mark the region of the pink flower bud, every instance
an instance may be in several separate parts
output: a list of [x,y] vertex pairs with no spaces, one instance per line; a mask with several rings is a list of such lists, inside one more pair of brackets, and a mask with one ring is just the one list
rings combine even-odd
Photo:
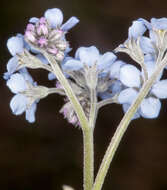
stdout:
[[33,32],[29,31],[26,31],[25,34],[25,38],[28,38],[26,39],[32,42],[35,42],[36,40],[35,36],[34,36]]
[[26,28],[27,31],[33,31],[34,33],[35,27],[33,24],[28,24]]
[[38,41],[38,43],[40,46],[41,47],[47,46],[48,42],[47,44],[47,39],[43,37],[41,37]]

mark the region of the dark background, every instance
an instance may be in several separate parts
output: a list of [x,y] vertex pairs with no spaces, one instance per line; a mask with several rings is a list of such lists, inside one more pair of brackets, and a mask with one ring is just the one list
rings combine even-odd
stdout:
[[[67,123],[58,112],[64,102],[60,96],[52,95],[39,102],[37,111],[36,124],[30,124],[24,120],[24,116],[13,116],[9,107],[10,100],[13,95],[7,88],[2,76],[6,69],[6,64],[9,58],[11,57],[6,48],[6,42],[8,38],[17,33],[23,33],[29,18],[33,16],[41,17],[46,9],[56,7],[61,8],[64,13],[65,20],[71,16],[75,15],[81,20],[80,24],[70,31],[68,38],[73,49],[72,55],[78,46],[83,46],[96,45],[103,53],[114,49],[127,38],[128,29],[132,21],[140,17],[148,19],[152,17],[167,17],[167,0],[161,0],[103,0],[27,0],[1,0],[0,5],[0,112],[0,190],[35,190],[39,189],[52,190],[59,190],[64,183],[72,186],[77,190],[82,190],[82,135],[81,130]],[[120,145],[104,185],[103,189],[108,190],[112,189],[123,190],[135,189],[136,190],[167,190],[167,150],[167,102],[163,100],[163,104],[159,118],[155,120],[139,119],[132,122]],[[95,132],[95,166],[96,172],[108,144],[117,126],[123,115],[122,108],[118,105],[109,105],[100,111]],[[35,80],[44,85],[53,86],[54,82],[48,82],[46,72],[40,70],[31,72]],[[128,56],[118,55],[127,62],[129,60]]]

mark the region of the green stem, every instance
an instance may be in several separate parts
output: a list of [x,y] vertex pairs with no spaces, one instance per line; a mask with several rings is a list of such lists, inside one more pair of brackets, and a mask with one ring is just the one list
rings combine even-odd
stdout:
[[45,52],[43,52],[43,53],[49,62],[52,67],[54,73],[57,78],[61,84],[67,96],[72,104],[75,111],[80,122],[81,127],[83,132],[83,136],[84,152],[84,190],[91,190],[93,185],[94,165],[94,160],[93,141],[93,131],[89,124],[88,120],[86,117],[81,105],[80,104],[71,87],[61,70],[61,69],[55,59],[50,55],[49,55]]
[[81,125],[82,129],[85,130],[88,128],[89,128],[88,120],[87,119],[81,105],[80,104],[71,87],[64,75],[60,67],[54,57],[50,55],[45,52],[43,52],[44,55],[47,59],[52,67],[54,73],[57,78],[64,89],[64,92],[65,90],[67,96],[72,104],[75,111],[77,115]]
[[83,136],[84,152],[84,190],[92,190],[94,179],[94,153],[93,134],[93,130],[94,129],[90,128],[87,130],[83,131]]
[[142,101],[147,95],[150,90],[150,89],[160,73],[163,69],[165,67],[166,63],[162,62],[161,64],[157,65],[157,68],[150,78],[145,83],[141,89],[136,99],[124,116],[119,125],[108,147],[103,159],[99,170],[93,186],[93,190],[101,190],[102,188],[102,186],[111,162],[114,156],[120,142],[131,120],[136,112]]
[[97,112],[97,94],[95,89],[91,89],[90,92],[90,100],[91,104],[90,109],[89,124],[89,126],[93,129],[94,129],[96,120]]
[[65,96],[65,93],[63,89],[55,88],[48,88],[48,94],[55,94],[53,93]]

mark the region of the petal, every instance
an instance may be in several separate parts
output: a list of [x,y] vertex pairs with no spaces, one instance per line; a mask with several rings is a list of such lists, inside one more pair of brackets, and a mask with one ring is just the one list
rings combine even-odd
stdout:
[[151,92],[158,98],[164,99],[167,98],[167,79],[165,80],[163,80],[159,81],[153,85]]
[[7,66],[7,71],[4,75],[4,79],[6,80],[10,78],[10,75],[14,73],[16,70],[18,66],[18,60],[16,56],[13,57],[8,61]]
[[15,115],[19,115],[21,114],[26,110],[27,106],[27,99],[24,95],[20,94],[15,95],[13,98],[12,98],[10,102],[10,106],[12,110],[12,111]]
[[135,100],[138,94],[138,93],[135,89],[131,88],[128,88],[124,90],[120,92],[120,93],[118,97],[118,102],[121,104],[127,103],[130,104]]
[[140,72],[135,66],[128,64],[124,65],[123,65],[120,70],[120,79],[123,84],[129,87],[139,87],[140,85]]
[[10,76],[12,77],[7,81],[7,85],[13,93],[17,93],[22,92],[27,89],[27,85],[25,80],[23,76],[20,74],[17,73]]
[[37,104],[35,103],[33,103],[30,108],[26,110],[26,120],[30,122],[31,123],[35,122],[35,113],[37,108]]
[[68,21],[63,24],[61,28],[63,31],[67,31],[74,27],[75,25],[79,23],[79,19],[76,17],[70,17],[72,18],[68,19]]
[[122,88],[122,83],[120,81],[116,80],[113,84],[112,82],[111,88],[110,86],[112,93],[113,95],[114,93],[114,95],[121,92]]
[[152,27],[156,29],[162,30],[166,30],[167,28],[167,18],[159,18],[161,19],[152,18],[151,21]]
[[90,66],[98,62],[100,56],[99,53],[98,49],[94,46],[90,46],[92,47],[81,47],[77,49],[75,56],[75,58],[81,60],[81,62],[87,64],[89,66]]
[[[130,106],[131,105],[126,103],[124,104],[123,105],[123,110],[125,114],[128,110]],[[140,115],[138,111],[134,114],[134,115],[132,119],[135,119],[140,118]]]
[[133,38],[136,39],[140,36],[141,36],[145,33],[146,29],[145,25],[140,21],[133,21],[133,23],[131,27],[129,29],[129,38]]
[[39,18],[35,17],[33,17],[29,19],[29,22],[34,24],[39,21]]
[[20,74],[23,76],[24,80],[30,82],[32,85],[34,82],[31,76],[26,68],[22,68],[24,69],[19,70]]
[[8,39],[7,44],[8,49],[12,56],[13,55],[14,56],[15,55],[23,52],[24,44],[23,39],[21,37],[15,36],[17,37],[12,37]]
[[138,21],[142,22],[147,28],[147,29],[151,30],[152,28],[151,23],[146,20],[142,18],[139,18]]
[[63,21],[63,14],[61,10],[57,8],[52,8],[54,9],[49,9],[46,11],[44,15],[45,17],[51,25],[51,26],[55,28],[56,27],[61,25]]
[[[148,73],[148,77],[152,77],[151,76],[154,72],[156,68],[156,66],[155,61],[149,61],[146,59],[145,58],[146,61],[144,63],[146,67]],[[157,76],[157,81],[159,81],[162,76],[163,72],[162,71],[158,77]],[[143,72],[142,70],[142,74],[143,76]]]
[[66,71],[71,70],[78,70],[82,68],[83,68],[83,63],[82,62],[75,59],[71,59],[67,61],[62,65],[62,69],[65,71],[68,70]]
[[154,47],[151,40],[149,38],[145,37],[141,37],[140,40],[140,46],[143,52],[144,53],[148,54],[149,53],[155,53]]
[[50,72],[48,75],[48,79],[51,80],[57,79],[56,78],[55,74],[54,74]]
[[109,70],[114,61],[116,60],[117,56],[111,52],[108,52],[106,53],[101,56],[100,57],[99,61],[98,62],[98,69],[103,70]]
[[111,79],[119,79],[120,75],[120,69],[124,64],[125,66],[125,62],[121,61],[117,61],[113,63],[110,68],[110,75]]
[[140,111],[141,115],[145,118],[154,118],[158,117],[160,111],[161,105],[161,103],[159,99],[151,97],[148,98],[143,100],[140,107]]

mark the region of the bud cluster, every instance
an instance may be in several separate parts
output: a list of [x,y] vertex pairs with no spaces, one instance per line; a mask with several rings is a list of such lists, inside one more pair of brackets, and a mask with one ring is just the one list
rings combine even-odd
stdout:
[[31,23],[28,24],[26,28],[25,35],[25,39],[34,46],[43,49],[49,53],[54,55],[58,61],[62,61],[64,58],[64,53],[68,46],[68,42],[64,39],[65,32],[63,31],[59,28],[52,28],[45,17],[41,17],[35,24]]

